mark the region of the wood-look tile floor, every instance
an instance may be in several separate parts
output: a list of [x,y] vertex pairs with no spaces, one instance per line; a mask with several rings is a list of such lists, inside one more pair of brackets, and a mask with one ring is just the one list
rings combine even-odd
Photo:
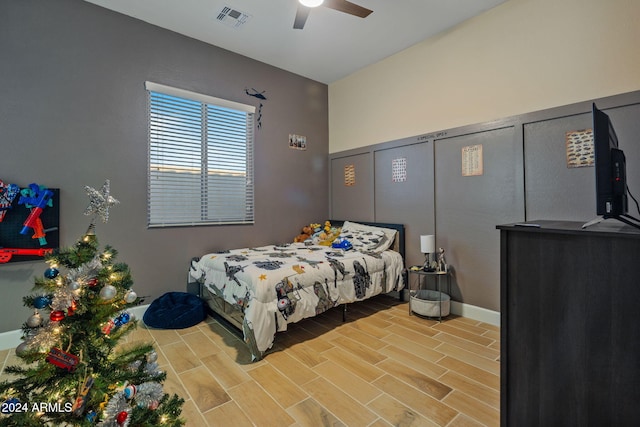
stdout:
[[[499,327],[462,317],[450,316],[440,322],[408,314],[408,304],[388,296],[378,296],[373,299],[348,305],[347,322],[342,323],[342,308],[335,308],[320,316],[290,326],[288,331],[277,335],[274,347],[263,360],[253,363],[243,341],[224,322],[212,317],[193,327],[181,330],[154,330],[141,326],[129,336],[129,340],[155,341],[161,367],[167,372],[164,390],[184,397],[183,415],[187,426],[349,426],[499,426]],[[2,366],[18,363],[13,350],[0,351]]]

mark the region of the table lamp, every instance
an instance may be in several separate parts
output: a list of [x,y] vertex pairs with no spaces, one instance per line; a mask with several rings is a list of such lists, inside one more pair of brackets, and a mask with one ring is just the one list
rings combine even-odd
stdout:
[[425,254],[425,262],[423,268],[424,271],[434,271],[434,270],[431,264],[430,254],[435,253],[435,235],[420,235],[420,242],[421,252]]

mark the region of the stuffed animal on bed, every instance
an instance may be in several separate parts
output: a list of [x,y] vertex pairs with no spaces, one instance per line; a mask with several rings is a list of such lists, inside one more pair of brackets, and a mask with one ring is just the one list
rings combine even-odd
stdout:
[[326,231],[326,228],[312,236],[314,243],[323,246],[331,246],[332,242],[340,235],[341,228],[337,227],[330,227],[328,231]]
[[294,238],[294,242],[303,242],[311,237],[311,235],[313,231],[310,226],[304,226],[301,231],[303,232]]
[[334,239],[339,236],[341,229],[340,227],[332,227],[330,221],[325,221],[325,224],[313,223],[302,227],[302,232],[294,238],[294,242],[306,242],[326,246],[330,246]]

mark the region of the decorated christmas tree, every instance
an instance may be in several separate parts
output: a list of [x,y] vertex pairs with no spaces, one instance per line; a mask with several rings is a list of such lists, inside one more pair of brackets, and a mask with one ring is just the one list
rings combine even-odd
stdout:
[[152,344],[124,343],[123,338],[137,327],[137,322],[128,310],[139,303],[127,264],[116,262],[117,251],[109,245],[100,250],[95,231],[95,222],[98,217],[107,222],[110,207],[119,202],[110,195],[108,179],[100,191],[86,187],[91,202],[84,214],[93,215],[88,230],[72,247],[55,251],[44,258],[49,265],[42,277],[36,277],[33,293],[23,298],[24,304],[34,310],[23,326],[23,341],[16,349],[16,353],[25,365],[5,367],[5,373],[11,374],[11,379],[0,383],[1,410],[0,426],[183,426],[180,416],[183,399],[163,393],[163,384],[166,374],[160,370],[156,361],[157,357]]

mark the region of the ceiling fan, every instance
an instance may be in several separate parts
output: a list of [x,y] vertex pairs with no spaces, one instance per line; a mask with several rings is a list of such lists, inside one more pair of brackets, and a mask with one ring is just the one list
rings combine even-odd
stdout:
[[322,6],[358,17],[365,18],[374,11],[363,7],[346,0],[299,0],[299,3],[294,22],[293,29],[303,29],[312,8],[323,5]]

